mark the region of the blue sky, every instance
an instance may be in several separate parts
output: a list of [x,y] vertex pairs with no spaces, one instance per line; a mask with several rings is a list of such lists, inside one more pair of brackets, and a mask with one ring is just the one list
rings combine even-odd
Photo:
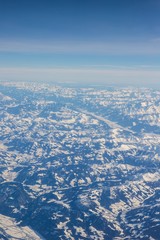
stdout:
[[160,0],[101,0],[97,1],[93,0],[84,0],[78,1],[74,0],[59,0],[55,1],[39,0],[30,0],[26,1],[18,0],[0,0],[0,80],[37,80],[84,82],[114,84],[120,84],[150,86],[160,86],[160,13]]

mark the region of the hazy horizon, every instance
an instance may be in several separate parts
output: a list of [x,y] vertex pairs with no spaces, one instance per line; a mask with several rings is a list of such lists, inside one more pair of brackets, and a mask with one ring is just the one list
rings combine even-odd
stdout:
[[160,56],[160,29],[159,25],[160,17],[159,12],[160,8],[160,4],[158,0],[136,1],[120,1],[116,0],[112,1],[84,1],[76,2],[72,0],[68,1],[31,1],[23,2],[19,0],[11,1],[1,2],[0,17],[0,79],[4,81],[14,80],[23,81],[68,81],[80,83],[85,82],[93,84],[103,84],[129,85],[147,87],[160,87],[160,72],[159,68]]

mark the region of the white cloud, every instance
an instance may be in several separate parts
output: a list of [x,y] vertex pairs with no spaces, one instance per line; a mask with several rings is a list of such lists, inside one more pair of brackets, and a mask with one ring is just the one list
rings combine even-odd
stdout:
[[112,84],[125,85],[142,86],[146,87],[151,86],[155,87],[156,86],[160,87],[160,70],[144,69],[118,69],[120,68],[108,69],[80,68],[52,68],[54,69],[48,68],[0,68],[0,77],[1,81],[6,81],[10,80],[19,81],[44,81],[59,82],[57,81],[67,82],[101,84]]
[[158,55],[156,54],[160,54],[160,46],[159,41],[155,40],[143,42],[88,42],[57,42],[42,42],[37,40],[33,41],[29,41],[22,40],[24,41],[6,40],[0,40],[0,52],[8,52],[41,53],[72,53],[95,54],[115,54],[122,55],[120,54],[128,55],[153,54]]

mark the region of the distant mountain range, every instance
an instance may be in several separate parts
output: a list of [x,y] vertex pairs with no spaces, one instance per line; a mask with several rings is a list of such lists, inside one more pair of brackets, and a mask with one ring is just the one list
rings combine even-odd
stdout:
[[133,239],[156,240],[160,239],[160,200],[160,91],[151,89],[123,88],[74,88],[44,84],[14,83],[7,82],[0,85],[0,150],[1,161],[0,170],[0,239],[31,239],[62,240],[69,239],[73,240],[84,239],[110,240]]

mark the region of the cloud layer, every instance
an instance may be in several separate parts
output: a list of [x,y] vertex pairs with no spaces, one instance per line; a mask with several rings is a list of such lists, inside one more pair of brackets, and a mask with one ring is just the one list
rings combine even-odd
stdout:
[[65,82],[93,84],[114,85],[118,85],[146,87],[160,87],[160,70],[138,69],[122,69],[118,68],[110,69],[104,69],[82,68],[26,68],[0,68],[0,79],[3,81],[13,80],[16,81],[41,81],[46,82],[44,81],[55,82]]
[[79,41],[73,42],[69,41],[64,42],[54,41],[48,41],[44,42],[36,40],[28,41],[23,40],[19,41],[13,40],[12,41],[8,40],[0,40],[0,52],[6,52],[11,53],[9,52],[22,53],[52,53],[50,54],[57,53],[73,53],[77,54],[81,53],[86,54],[107,54],[120,55],[118,54],[125,55],[159,55],[160,53],[160,43],[159,39],[151,39],[153,40],[144,41],[136,42],[138,41],[114,42],[86,42],[88,41],[82,42],[84,41],[78,42]]

